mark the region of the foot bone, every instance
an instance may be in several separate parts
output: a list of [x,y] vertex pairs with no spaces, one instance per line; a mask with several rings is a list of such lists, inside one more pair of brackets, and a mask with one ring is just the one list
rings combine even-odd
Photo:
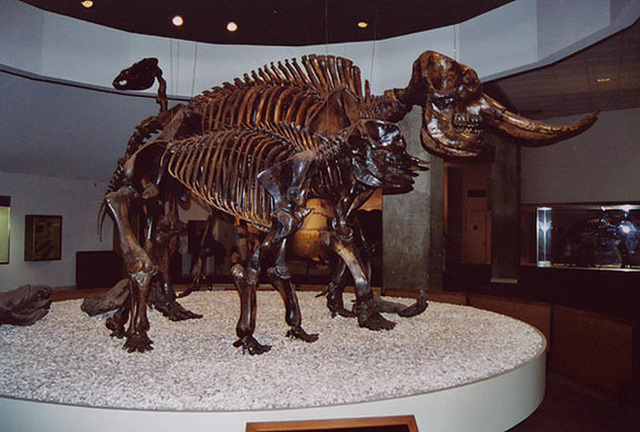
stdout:
[[153,350],[152,346],[153,342],[147,335],[146,332],[138,332],[140,333],[135,333],[127,337],[127,339],[123,347],[125,349],[130,353],[134,352],[138,352],[142,353],[144,352]]
[[250,336],[246,336],[233,343],[233,347],[242,347],[243,354],[248,351],[249,355],[259,355],[269,351],[272,347],[269,345],[263,345],[258,342],[254,337]]
[[195,319],[202,318],[203,315],[194,313],[189,310],[185,308],[176,301],[172,301],[165,305],[154,305],[156,309],[162,313],[167,318],[172,321],[179,321],[191,319]]
[[309,343],[317,341],[319,337],[318,333],[313,334],[309,334],[304,331],[301,326],[294,326],[287,332],[286,337],[294,339],[298,339]]
[[425,290],[421,290],[420,295],[414,304],[406,307],[404,304],[384,300],[380,297],[376,295],[374,298],[375,303],[379,311],[385,313],[395,313],[400,316],[405,317],[410,317],[418,315],[425,311],[428,306]]

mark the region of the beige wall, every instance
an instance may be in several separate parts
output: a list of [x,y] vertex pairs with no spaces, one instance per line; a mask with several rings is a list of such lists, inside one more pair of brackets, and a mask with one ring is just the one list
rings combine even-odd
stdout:
[[[104,230],[107,234],[101,243],[97,233],[97,219],[99,206],[107,184],[88,181],[83,181],[0,172],[0,194],[11,196],[11,204],[10,261],[8,265],[0,265],[0,291],[7,291],[25,284],[43,284],[53,287],[70,286],[75,284],[75,253],[79,251],[100,250],[112,250],[111,224],[108,220]],[[63,217],[62,230],[62,259],[57,261],[27,262],[24,259],[25,214],[46,215],[59,215]]]

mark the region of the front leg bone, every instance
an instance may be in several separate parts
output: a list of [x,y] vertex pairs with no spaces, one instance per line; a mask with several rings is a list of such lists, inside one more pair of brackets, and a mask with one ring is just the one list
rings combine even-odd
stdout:
[[353,311],[357,318],[360,326],[374,330],[389,330],[395,328],[395,323],[384,318],[380,313],[376,304],[363,263],[355,249],[355,244],[351,238],[344,238],[335,232],[328,232],[323,233],[322,240],[334,250],[338,254],[350,271],[353,277],[355,285],[356,299]]

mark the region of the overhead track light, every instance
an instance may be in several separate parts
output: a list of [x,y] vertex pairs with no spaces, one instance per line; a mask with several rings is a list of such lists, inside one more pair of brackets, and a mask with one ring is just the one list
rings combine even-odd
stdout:
[[179,27],[183,25],[184,23],[184,19],[179,15],[175,15],[172,19],[172,24],[177,27]]
[[236,22],[232,21],[229,21],[226,26],[226,30],[230,32],[234,32],[238,30],[238,26]]

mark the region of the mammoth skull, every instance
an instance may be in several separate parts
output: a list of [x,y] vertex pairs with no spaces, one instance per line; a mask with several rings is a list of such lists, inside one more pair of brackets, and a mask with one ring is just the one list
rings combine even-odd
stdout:
[[406,102],[421,105],[423,109],[421,140],[423,147],[430,153],[447,158],[466,158],[478,156],[486,149],[483,137],[485,127],[489,126],[513,137],[523,140],[525,145],[545,145],[577,135],[591,126],[597,120],[597,113],[586,117],[570,125],[564,126],[553,126],[530,120],[510,112],[503,106],[483,92],[482,83],[473,69],[439,53],[426,51],[414,63],[411,81],[403,93]]

